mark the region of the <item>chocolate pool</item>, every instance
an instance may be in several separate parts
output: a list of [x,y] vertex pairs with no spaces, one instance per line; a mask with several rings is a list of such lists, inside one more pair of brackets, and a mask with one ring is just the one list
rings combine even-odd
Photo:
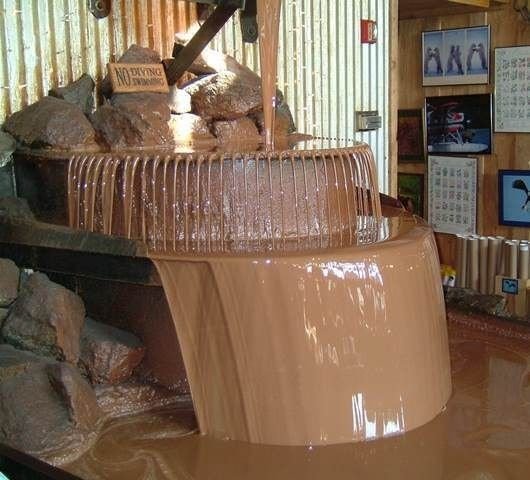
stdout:
[[315,445],[375,439],[404,432],[430,421],[443,410],[451,392],[448,344],[438,259],[431,229],[420,219],[395,208],[381,208],[371,149],[362,144],[340,149],[304,149],[279,152],[228,153],[224,152],[113,154],[75,154],[68,162],[68,204],[71,227],[144,240],[160,275],[180,343],[200,431],[214,437],[277,445]]

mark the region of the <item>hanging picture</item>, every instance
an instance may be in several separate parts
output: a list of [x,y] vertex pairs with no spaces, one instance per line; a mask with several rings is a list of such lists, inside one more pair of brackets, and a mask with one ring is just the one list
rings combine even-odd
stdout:
[[474,234],[476,230],[477,167],[477,158],[457,157],[428,156],[428,221],[436,232],[455,234]]
[[428,153],[461,154],[488,154],[492,152],[491,111],[491,94],[486,94],[472,95],[447,96],[439,97],[427,97],[425,107]]
[[499,224],[506,225],[524,227],[530,227],[530,170],[499,170],[498,175],[499,197]]
[[413,109],[411,110],[398,110],[398,132],[397,136],[398,150],[398,163],[422,163],[425,161],[424,146],[423,121],[422,109]]
[[423,32],[422,41],[423,86],[457,85],[472,84],[489,84],[490,26],[485,26]]
[[398,173],[398,197],[406,210],[421,217],[425,216],[424,215],[424,175],[420,174]]
[[530,132],[530,91],[528,87],[530,83],[530,46],[520,46],[516,47],[495,48],[495,132]]

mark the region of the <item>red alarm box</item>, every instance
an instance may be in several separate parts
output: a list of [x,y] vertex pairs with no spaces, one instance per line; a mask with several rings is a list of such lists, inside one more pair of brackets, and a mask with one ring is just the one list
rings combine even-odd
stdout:
[[366,43],[371,44],[376,43],[377,39],[377,26],[375,21],[371,20],[361,19],[361,43]]

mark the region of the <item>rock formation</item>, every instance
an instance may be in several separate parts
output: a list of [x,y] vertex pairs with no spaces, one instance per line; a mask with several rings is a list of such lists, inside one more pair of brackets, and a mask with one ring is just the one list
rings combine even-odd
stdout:
[[[260,76],[228,55],[206,48],[193,63],[184,76],[192,81],[171,86],[168,94],[154,93],[113,93],[108,74],[100,83],[99,88],[105,102],[94,111],[94,81],[86,73],[69,85],[51,89],[48,96],[12,115],[5,123],[3,128],[15,137],[20,144],[33,148],[121,150],[139,148],[172,148],[175,144],[208,141],[205,149],[212,149],[218,143],[240,142],[243,137],[253,142],[263,134],[263,119]],[[162,63],[160,54],[154,50],[132,44],[119,59],[117,63]],[[277,118],[275,130],[277,135],[283,137],[295,131],[293,119],[282,93],[277,91]],[[187,39],[187,35],[177,34],[175,54]]]
[[4,129],[22,144],[32,148],[41,148],[50,147],[65,150],[80,148],[92,147],[96,145],[94,129],[79,107],[64,100],[50,96],[46,96],[37,102],[10,116],[4,124]]
[[80,108],[85,115],[89,115],[94,109],[94,91],[95,83],[91,76],[87,74],[83,74],[79,79],[64,87],[60,87],[49,90],[49,95],[55,97],[62,99]]
[[2,327],[1,333],[5,340],[16,347],[59,360],[64,360],[76,364],[79,358],[79,340],[85,314],[83,302],[77,295],[63,287],[50,281],[45,274],[35,273],[25,282],[19,295]]
[[134,372],[144,357],[145,348],[137,337],[126,331],[86,318],[84,304],[76,294],[49,280],[45,274],[27,271],[24,275],[11,260],[0,258],[0,442],[52,463],[70,462],[90,447],[97,437],[98,429],[107,418],[140,412],[182,401],[176,393],[141,379]]

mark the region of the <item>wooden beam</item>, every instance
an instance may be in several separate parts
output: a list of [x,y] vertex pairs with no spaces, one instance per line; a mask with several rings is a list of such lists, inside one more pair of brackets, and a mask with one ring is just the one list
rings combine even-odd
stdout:
[[489,8],[490,6],[490,0],[448,0],[449,2],[454,3],[473,6],[485,8]]

